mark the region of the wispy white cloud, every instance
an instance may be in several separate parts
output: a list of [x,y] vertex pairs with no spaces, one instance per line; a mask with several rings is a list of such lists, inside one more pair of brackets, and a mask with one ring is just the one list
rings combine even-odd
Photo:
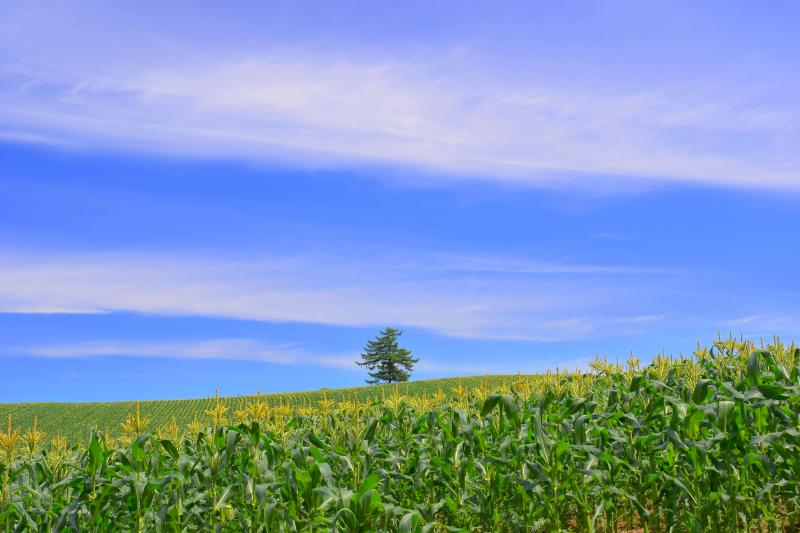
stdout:
[[572,358],[553,364],[532,358],[527,360],[507,361],[499,361],[487,355],[476,359],[484,362],[480,364],[460,363],[444,363],[423,359],[415,367],[415,375],[422,375],[426,377],[442,377],[474,375],[509,374],[533,374],[551,370],[555,371],[557,367],[561,369],[588,369],[589,358]]
[[[209,339],[208,340],[151,342],[126,340],[110,340],[44,344],[13,348],[12,353],[36,357],[59,359],[83,359],[101,357],[124,357],[165,359],[250,361],[283,365],[298,365],[349,370],[364,372],[355,362],[360,358],[359,353],[346,353],[324,354],[312,352],[296,344],[282,345],[272,345],[256,339],[239,338]],[[493,361],[489,358],[478,358],[485,361],[479,364],[462,362],[444,362],[426,357],[415,366],[415,375],[422,377],[465,375],[532,373],[546,370],[545,364],[535,359],[524,361]],[[585,367],[586,359],[576,359],[559,363],[562,368]]]
[[611,232],[600,232],[596,234],[595,233],[594,238],[601,240],[613,241],[620,242],[625,240],[625,237],[617,233]]
[[138,341],[92,341],[62,344],[35,345],[17,350],[28,355],[50,358],[82,358],[120,356],[151,358],[237,360],[254,361],[287,365],[296,365],[300,364],[325,367],[358,369],[353,362],[357,359],[357,354],[318,354],[310,353],[295,345],[282,345],[272,346],[254,339],[214,339],[197,341],[142,342]]
[[622,267],[528,262],[513,259],[435,255],[429,257],[417,250],[414,261],[393,261],[389,255],[367,262],[321,255],[286,258],[266,257],[227,259],[190,253],[0,254],[0,311],[95,313],[126,311],[171,315],[199,315],[270,321],[292,321],[352,326],[393,324],[426,328],[451,336],[484,338],[552,340],[582,338],[610,325],[620,330],[640,326],[643,320],[636,304],[659,290],[653,283],[638,282],[626,274],[640,272],[644,278],[658,277],[660,284],[670,277],[653,270]]
[[718,91],[690,86],[626,89],[590,85],[579,88],[553,80],[506,81],[501,79],[473,79],[441,57],[426,63],[336,55],[311,57],[300,52],[220,58],[200,62],[186,61],[169,64],[94,65],[90,71],[66,63],[57,70],[23,65],[0,73],[0,122],[17,140],[206,157],[236,157],[251,161],[283,161],[303,166],[391,164],[430,170],[441,178],[478,178],[557,187],[602,187],[612,179],[629,185],[668,181],[789,189],[800,189],[800,108],[771,106],[752,98],[720,97]]
[[443,271],[448,270],[462,272],[485,272],[501,274],[656,274],[668,274],[676,272],[668,269],[662,268],[583,264],[523,260],[507,257],[475,256],[461,256],[454,254],[427,254],[413,261],[414,268],[422,270],[426,269]]
[[0,130],[0,141],[10,141],[15,142],[48,145],[59,147],[79,148],[79,146],[66,140],[65,138],[57,136],[48,136],[28,131]]
[[720,322],[720,326],[723,330],[730,329],[732,333],[741,333],[752,338],[770,338],[778,332],[782,332],[785,334],[795,334],[800,333],[800,319],[792,312],[785,313],[765,313],[755,314],[734,318],[725,319]]

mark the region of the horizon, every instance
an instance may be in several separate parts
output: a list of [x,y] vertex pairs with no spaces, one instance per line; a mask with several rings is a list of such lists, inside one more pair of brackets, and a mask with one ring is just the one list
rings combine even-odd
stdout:
[[399,341],[421,360],[410,379],[541,372],[547,369],[583,367],[598,354],[625,359],[631,352],[645,363],[660,352],[677,355],[727,333],[752,339],[800,338],[798,259],[800,255],[800,96],[793,90],[800,78],[800,38],[793,27],[800,8],[788,2],[762,7],[743,4],[585,4],[570,6],[511,2],[468,8],[456,3],[309,3],[314,9],[242,2],[229,9],[179,4],[55,3],[0,6],[0,364],[0,403],[195,398],[219,387],[224,396],[362,386],[367,375],[354,364],[364,344],[387,325],[404,331]]

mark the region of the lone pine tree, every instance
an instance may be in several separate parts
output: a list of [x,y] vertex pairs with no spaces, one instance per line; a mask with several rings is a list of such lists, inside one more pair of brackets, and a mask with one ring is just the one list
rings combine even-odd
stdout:
[[403,332],[387,326],[375,340],[368,341],[361,356],[363,360],[355,362],[360,366],[366,367],[371,380],[365,380],[369,384],[390,383],[408,380],[414,365],[420,359],[412,358],[410,350],[399,347],[397,339]]

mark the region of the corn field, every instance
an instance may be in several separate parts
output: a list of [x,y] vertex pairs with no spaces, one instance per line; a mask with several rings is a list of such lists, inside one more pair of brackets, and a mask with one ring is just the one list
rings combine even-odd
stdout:
[[[453,389],[465,389],[503,390],[522,380],[546,379],[546,376],[526,375],[489,375],[416,381],[393,385],[381,385],[299,392],[265,394],[260,396],[263,402],[279,410],[291,407],[293,411],[313,411],[321,402],[332,401],[345,404],[349,402],[367,403],[382,402],[384,398],[399,394],[407,398],[414,397],[450,395]],[[38,417],[39,428],[49,435],[59,435],[65,437],[69,443],[86,443],[91,428],[113,437],[122,434],[120,422],[136,409],[137,401],[122,402],[101,402],[55,403],[48,402],[0,404],[0,421],[5,421],[10,414],[17,425],[22,428],[29,428],[33,423],[34,417]],[[226,407],[232,421],[236,421],[235,413],[245,408],[257,395],[215,397],[213,389],[210,396],[202,398],[169,400],[151,400],[139,402],[141,411],[148,418],[150,429],[161,428],[172,423],[173,419],[182,427],[204,420],[204,413],[219,402]]]
[[83,442],[69,443],[59,435],[46,435],[34,424],[18,429],[10,415],[0,435],[0,526],[9,531],[335,531],[339,532],[408,531],[646,531],[800,531],[800,349],[777,342],[760,347],[730,338],[696,350],[691,358],[658,357],[646,367],[633,358],[623,364],[597,359],[590,371],[514,377],[502,384],[479,380],[409,395],[400,387],[384,388],[382,394],[358,399],[323,395],[312,402],[288,404],[257,396],[231,404],[216,397],[189,425],[170,422],[156,426],[142,407],[132,408],[112,432],[95,428]]

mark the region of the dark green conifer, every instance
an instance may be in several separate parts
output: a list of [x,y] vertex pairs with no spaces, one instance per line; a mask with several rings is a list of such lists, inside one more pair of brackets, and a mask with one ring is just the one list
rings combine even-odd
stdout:
[[402,381],[407,381],[414,366],[419,360],[411,356],[411,350],[399,347],[398,338],[403,332],[390,327],[383,329],[375,340],[368,341],[361,356],[363,360],[355,362],[360,366],[366,367],[369,375],[372,379],[365,381],[369,384],[390,383]]

